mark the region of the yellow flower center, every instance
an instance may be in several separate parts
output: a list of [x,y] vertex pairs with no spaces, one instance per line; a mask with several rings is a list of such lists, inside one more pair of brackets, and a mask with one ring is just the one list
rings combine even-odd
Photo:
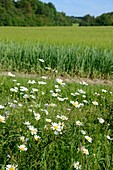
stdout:
[[37,141],[40,139],[37,137],[34,139]]
[[0,122],[4,121],[2,120],[4,119],[0,118]]
[[10,167],[9,170],[15,170],[15,167]]
[[73,104],[75,107],[79,105],[77,104],[79,103],[75,102]]
[[58,83],[62,85],[62,82],[60,82]]
[[58,130],[58,126],[52,126],[57,130]]
[[30,131],[34,133],[37,131],[34,129],[32,130]]
[[23,147],[21,147],[20,150],[23,151],[26,149]]

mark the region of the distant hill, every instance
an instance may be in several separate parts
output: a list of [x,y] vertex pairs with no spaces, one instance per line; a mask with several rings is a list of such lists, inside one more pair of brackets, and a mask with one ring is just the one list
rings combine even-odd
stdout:
[[66,14],[62,12],[58,12],[55,7],[51,2],[47,3],[44,3],[38,0],[0,0],[0,26],[67,26],[72,25],[72,21],[71,20]]

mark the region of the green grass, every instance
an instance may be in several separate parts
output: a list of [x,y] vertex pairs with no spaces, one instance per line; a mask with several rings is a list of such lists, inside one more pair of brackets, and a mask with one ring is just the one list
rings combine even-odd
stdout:
[[[54,170],[73,170],[74,168],[73,164],[78,161],[82,167],[82,170],[100,170],[104,169],[108,170],[112,170],[113,165],[113,161],[112,154],[113,153],[112,142],[113,137],[112,134],[112,123],[113,117],[112,113],[113,109],[113,90],[112,86],[102,85],[86,85],[74,83],[66,83],[65,79],[60,85],[56,80],[55,74],[54,76],[44,79],[41,77],[30,78],[30,80],[35,80],[36,83],[32,84],[28,84],[29,79],[27,78],[12,77],[4,76],[0,77],[0,105],[5,107],[0,109],[0,115],[4,116],[6,122],[2,123],[1,117],[0,120],[0,169],[5,170],[6,165],[18,165],[18,170]],[[24,123],[28,120],[32,126],[38,130],[36,134],[41,137],[37,142],[34,138],[34,135],[32,135],[30,129]],[[65,126],[60,126],[62,134],[58,133],[57,136],[52,128],[52,122],[57,122],[55,123],[63,122]],[[70,101],[78,101],[79,104],[84,102],[84,105],[77,108],[72,103],[71,105]],[[91,137],[92,141],[91,143],[86,140],[84,135],[81,133],[81,129],[85,131],[87,136]],[[20,151],[18,147],[23,143],[27,147],[27,151]],[[89,154],[87,156],[83,151],[83,146],[88,150]],[[57,93],[60,98],[54,97],[52,93],[56,91],[57,88]],[[36,120],[36,115],[33,114],[37,112],[40,116],[40,120]],[[27,87],[28,91],[22,91],[21,86]],[[83,124],[79,127],[76,123],[79,120]],[[47,83],[46,85],[39,84],[41,80]],[[66,116],[67,120],[62,120],[61,115]],[[98,118],[101,118],[105,121],[102,123],[99,122]],[[12,92],[11,89],[12,88],[18,89],[16,92]],[[38,92],[33,92],[32,88],[37,88]],[[25,142],[20,139],[23,135],[25,138]],[[96,106],[91,102],[96,101],[98,105]],[[52,120],[50,123],[46,121],[47,118]],[[80,94],[73,96],[76,92]],[[29,95],[26,99],[25,94]],[[64,101],[60,101],[61,97]],[[110,135],[110,139],[106,138]],[[54,86],[58,84],[58,87]],[[52,107],[54,103],[55,107]],[[49,104],[53,103],[52,105]]]
[[113,31],[112,27],[81,27],[74,26],[70,27],[0,27],[0,41],[5,40],[12,41],[20,43],[25,42],[23,43],[28,42],[33,43],[33,44],[38,42],[50,44],[65,45],[80,45],[101,47],[108,48],[112,48],[113,44]]

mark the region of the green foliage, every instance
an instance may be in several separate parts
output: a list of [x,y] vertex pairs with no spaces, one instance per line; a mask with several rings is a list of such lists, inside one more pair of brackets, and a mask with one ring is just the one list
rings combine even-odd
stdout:
[[[0,2],[0,25],[3,26],[42,26],[49,25],[47,26],[54,25],[72,25],[71,20],[67,16],[62,13],[57,12],[55,6],[51,3],[44,3],[40,1],[36,0],[20,0],[18,1],[6,0]],[[56,20],[57,18],[57,22]]]
[[81,21],[80,20],[79,26],[113,26],[113,12],[109,13],[106,13],[96,17],[96,19],[94,16],[90,16],[89,14],[84,16]]

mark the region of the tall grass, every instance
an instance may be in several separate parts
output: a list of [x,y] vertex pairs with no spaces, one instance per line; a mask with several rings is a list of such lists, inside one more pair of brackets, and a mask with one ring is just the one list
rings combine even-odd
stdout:
[[[110,50],[102,48],[92,47],[80,45],[77,46],[73,45],[62,46],[56,45],[49,45],[42,43],[34,44],[26,43],[20,44],[12,42],[0,42],[0,70],[9,71],[33,73],[37,73],[44,72],[46,71],[46,67],[50,67],[52,70],[56,70],[60,73],[64,73],[65,72],[69,74],[74,74],[82,76],[91,77],[106,77],[111,76],[112,78],[113,68],[113,54],[112,50]],[[42,59],[46,62],[40,62],[39,59]]]

